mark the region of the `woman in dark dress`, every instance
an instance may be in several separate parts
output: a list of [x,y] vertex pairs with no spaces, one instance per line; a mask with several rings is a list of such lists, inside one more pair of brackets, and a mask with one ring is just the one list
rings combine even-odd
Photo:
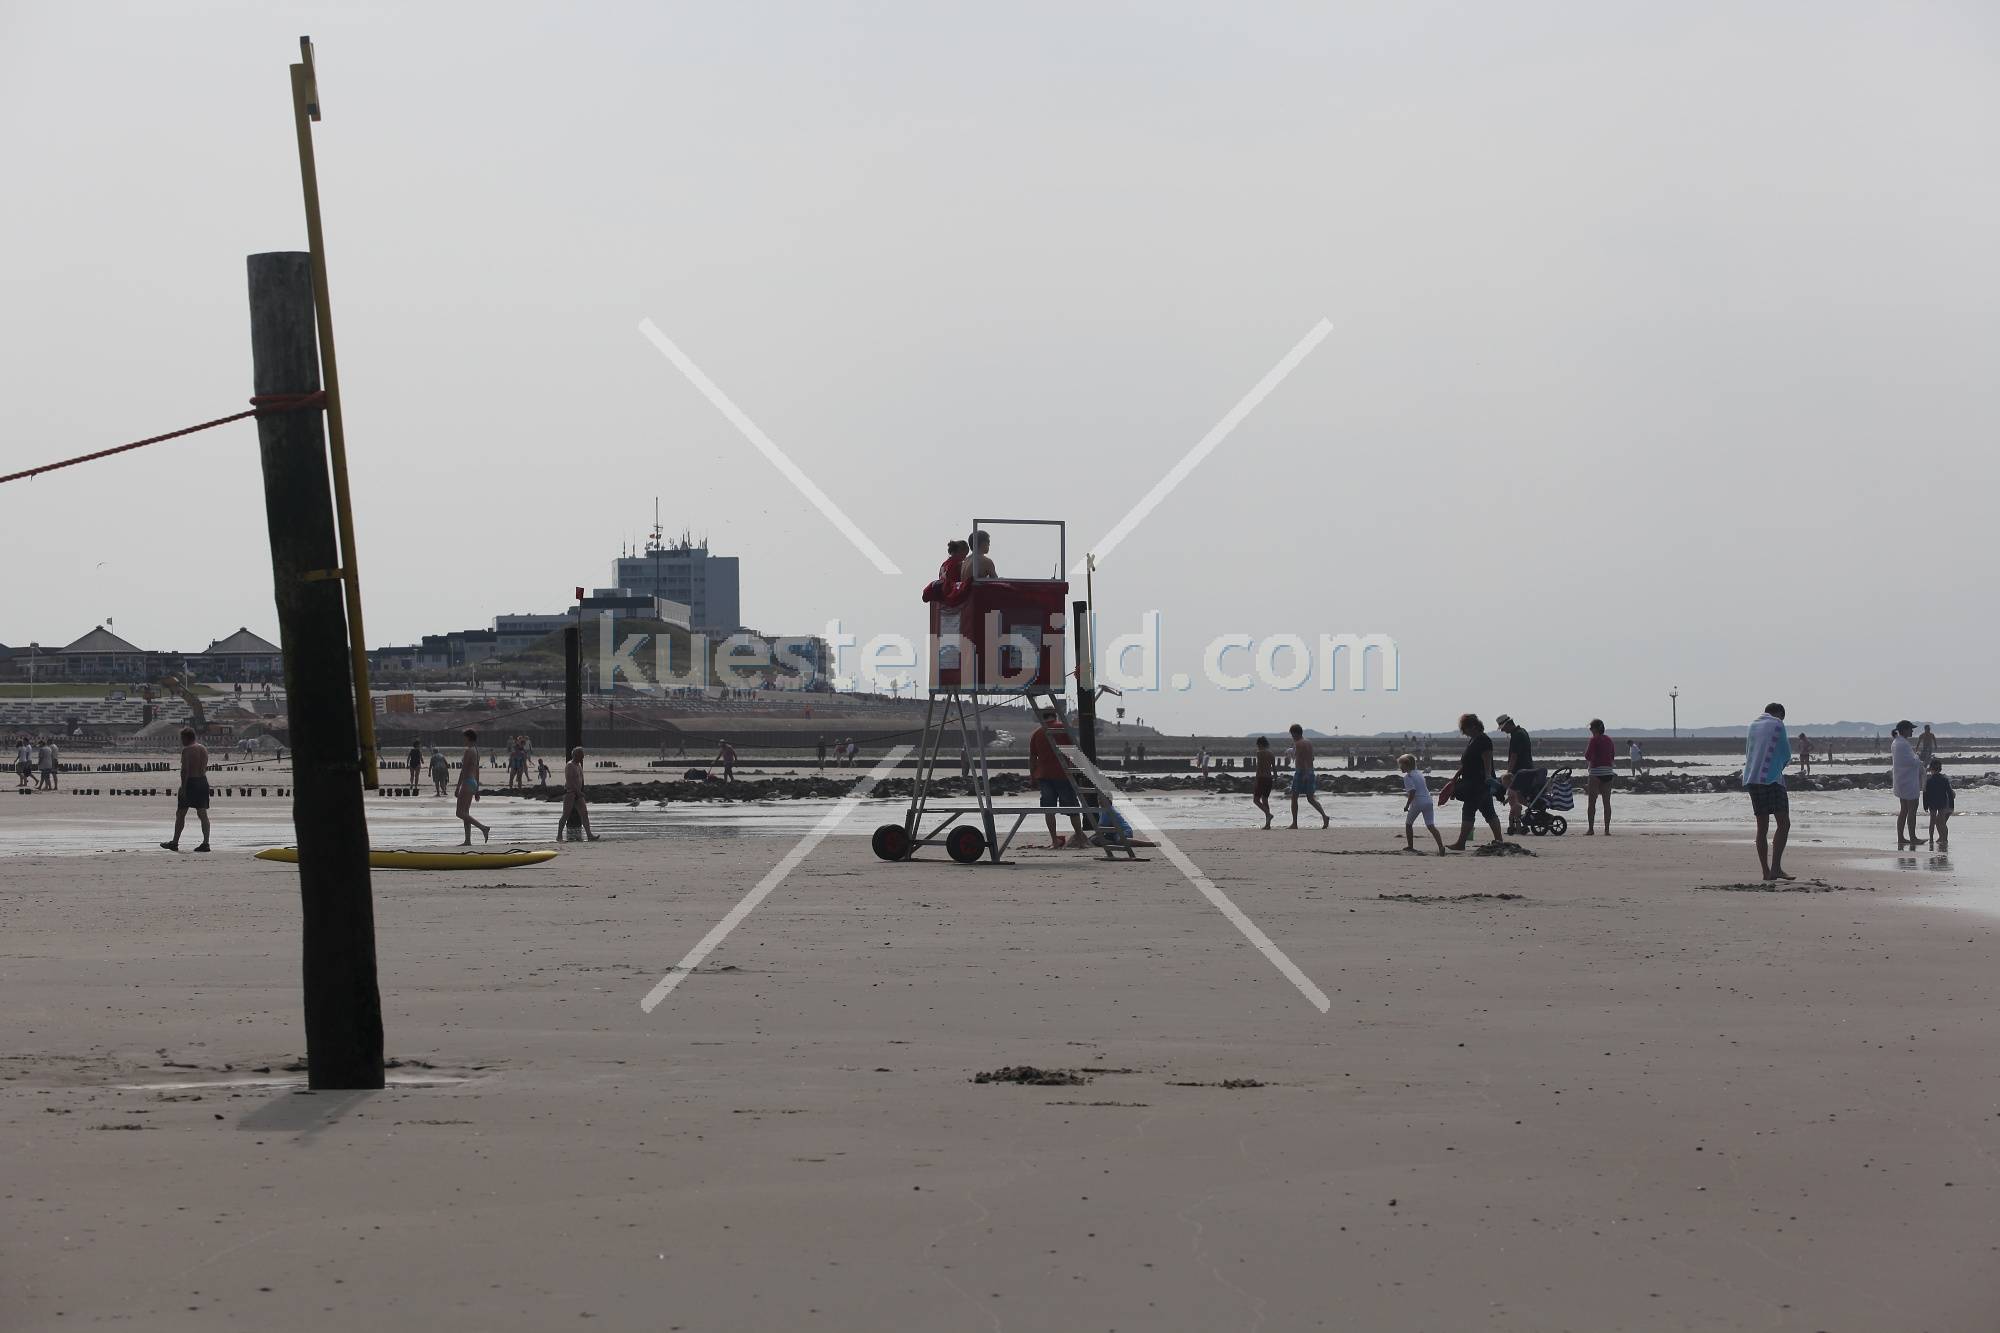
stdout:
[[1489,785],[1494,775],[1493,745],[1478,715],[1467,713],[1459,718],[1459,731],[1469,739],[1454,784],[1453,794],[1462,804],[1462,826],[1459,838],[1449,846],[1450,850],[1463,850],[1472,834],[1476,817],[1483,814],[1492,831],[1494,845],[1505,842]]

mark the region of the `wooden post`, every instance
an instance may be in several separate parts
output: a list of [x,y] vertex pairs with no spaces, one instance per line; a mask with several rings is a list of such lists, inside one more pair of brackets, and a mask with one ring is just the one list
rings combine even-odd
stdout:
[[1090,640],[1089,605],[1086,601],[1072,602],[1072,615],[1068,634],[1077,660],[1076,678],[1078,683],[1078,747],[1093,764],[1097,762],[1096,729],[1096,692]]
[[[384,1086],[383,1031],[378,987],[360,742],[322,412],[299,409],[257,419],[293,756],[293,797],[303,923],[303,988],[309,1087],[316,1089],[378,1089]],[[309,393],[320,388],[310,256],[285,251],[248,257],[254,387],[258,395]]]
[[583,711],[582,706],[582,673],[579,625],[573,624],[564,629],[566,680],[563,761],[566,765],[576,748],[582,744]]
[[[1077,665],[1075,676],[1078,685],[1077,708],[1077,747],[1093,765],[1097,762],[1095,703],[1096,695],[1089,642],[1088,601],[1074,601],[1072,605],[1068,634]],[[1079,795],[1083,804],[1095,806],[1100,802],[1095,784],[1086,780]],[[1100,824],[1095,816],[1084,816],[1085,829],[1096,829]]]
[[582,744],[583,715],[582,698],[582,670],[579,627],[573,625],[565,628],[565,652],[566,682],[564,734],[565,738],[564,758],[566,762],[575,748]]
[[356,545],[348,480],[339,378],[328,292],[328,275],[311,125],[322,117],[311,38],[300,37],[302,61],[290,67],[295,122],[316,307],[320,362],[325,371],[325,421],[330,454],[336,526],[344,563],[341,567],[346,614],[352,628],[350,658],[359,706],[358,721],[365,787],[375,789],[379,782],[369,669],[366,653]]

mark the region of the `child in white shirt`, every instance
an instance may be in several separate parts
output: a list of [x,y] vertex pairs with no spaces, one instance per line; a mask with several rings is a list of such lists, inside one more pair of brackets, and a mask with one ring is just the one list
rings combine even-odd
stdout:
[[1404,754],[1397,759],[1406,795],[1406,816],[1405,825],[1406,851],[1415,852],[1414,827],[1420,814],[1437,845],[1439,855],[1445,855],[1445,847],[1435,821],[1435,804],[1424,775],[1416,770],[1416,758],[1410,754]]

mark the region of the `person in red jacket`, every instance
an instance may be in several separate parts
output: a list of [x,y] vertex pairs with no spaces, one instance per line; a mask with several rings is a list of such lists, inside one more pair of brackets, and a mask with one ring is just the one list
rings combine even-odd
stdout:
[[[1080,806],[1079,797],[1054,747],[1056,743],[1069,744],[1069,738],[1059,715],[1054,710],[1044,710],[1040,724],[1031,736],[1029,744],[1030,777],[1039,785],[1041,806]],[[1053,849],[1066,845],[1058,833],[1054,812],[1044,814]],[[1068,815],[1075,831],[1071,846],[1085,846],[1086,839],[1080,818],[1075,812]]]
[[948,542],[947,557],[940,565],[937,577],[939,582],[947,589],[958,579],[960,569],[969,550],[967,541],[955,539]]
[[1602,798],[1604,810],[1604,832],[1608,837],[1611,832],[1611,786],[1615,771],[1615,747],[1601,719],[1592,719],[1589,725],[1591,734],[1584,748],[1584,758],[1587,769],[1587,836],[1594,835],[1598,800]]
[[921,596],[925,603],[951,604],[951,594],[960,581],[962,571],[969,548],[967,541],[955,539],[947,543],[947,555],[938,568],[937,575],[924,589]]

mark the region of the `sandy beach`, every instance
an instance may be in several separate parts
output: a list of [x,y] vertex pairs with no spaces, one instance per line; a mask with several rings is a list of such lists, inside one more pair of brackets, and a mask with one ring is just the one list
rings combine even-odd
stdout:
[[[879,864],[859,837],[830,838],[650,1016],[639,999],[791,846],[777,836],[629,837],[566,850],[549,866],[495,873],[375,875],[391,1088],[371,1095],[301,1092],[296,874],[234,852],[12,856],[0,863],[5,1002],[16,1023],[0,1098],[10,1144],[4,1327],[879,1329],[1986,1329],[2000,1305],[1992,1246],[2000,1135],[1993,919],[1942,894],[1927,862],[1818,844],[1804,831],[1790,864],[1806,893],[1737,891],[1756,864],[1742,835],[1650,830],[1537,842],[1533,858],[1409,857],[1387,828],[1320,832],[1188,831],[1176,841],[1333,1001],[1322,1016],[1161,857],[1133,866],[1031,848],[1010,868]],[[1020,1065],[1075,1073],[1066,1086],[974,1082],[979,1073]],[[112,804],[40,796],[36,814],[111,818]]]

